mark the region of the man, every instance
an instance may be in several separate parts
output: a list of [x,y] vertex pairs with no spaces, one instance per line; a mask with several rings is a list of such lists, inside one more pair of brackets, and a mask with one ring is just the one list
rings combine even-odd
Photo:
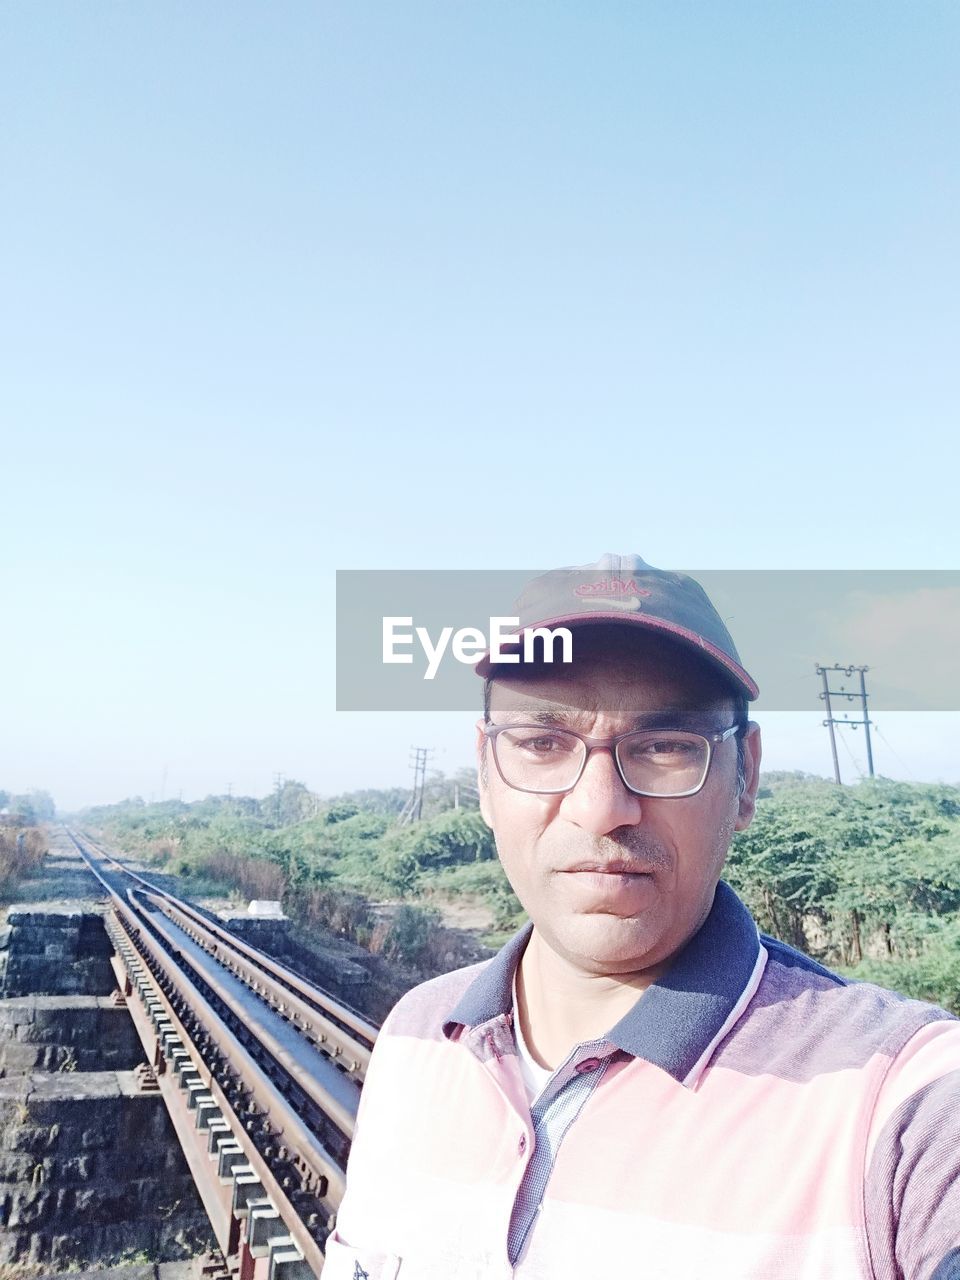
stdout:
[[960,1023],[941,1010],[864,984],[850,984],[794,950],[759,934],[745,908],[719,877],[733,833],[751,820],[759,777],[760,733],[744,712],[757,692],[722,622],[698,584],[632,557],[546,575],[531,585],[519,605],[522,628],[566,626],[574,639],[572,661],[477,666],[488,682],[478,744],[481,807],[508,877],[532,922],[492,960],[427,982],[401,1000],[381,1030],[363,1094],[345,1199],[327,1250],[327,1280],[564,1280],[626,1276],[657,1280],[945,1280],[960,1277]]

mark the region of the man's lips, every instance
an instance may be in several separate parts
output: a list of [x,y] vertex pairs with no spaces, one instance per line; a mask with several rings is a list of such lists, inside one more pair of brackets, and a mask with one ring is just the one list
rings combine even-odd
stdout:
[[617,876],[642,875],[652,875],[654,871],[652,867],[623,860],[606,861],[590,860],[563,869],[563,874],[575,874],[586,873]]

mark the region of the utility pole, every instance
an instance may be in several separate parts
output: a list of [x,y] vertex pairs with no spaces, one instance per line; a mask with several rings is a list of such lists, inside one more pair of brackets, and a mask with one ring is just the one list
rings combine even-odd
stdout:
[[[869,777],[875,777],[874,769],[867,700],[865,673],[869,670],[868,666],[834,664],[833,666],[822,666],[817,664],[815,669],[822,682],[822,690],[819,697],[825,704],[827,716],[823,723],[829,730],[835,783],[841,785],[841,780],[837,750],[835,726],[864,727]],[[853,721],[846,712],[842,719],[834,716],[831,697],[860,702],[862,718]],[[851,678],[856,672],[859,677],[859,691],[848,692],[842,683],[839,689],[830,689],[828,675],[832,672]]]
[[274,775],[274,795],[275,825],[280,827],[280,814],[281,796],[284,780],[282,773],[276,772]]
[[455,781],[454,784],[454,809],[459,810],[461,806],[461,798],[466,793],[475,796],[479,795],[478,789],[472,785]]
[[414,773],[414,782],[413,793],[400,815],[399,822],[403,824],[419,821],[422,817],[422,813],[425,785],[426,764],[429,756],[433,753],[432,749],[421,747],[412,747],[413,756],[410,763]]

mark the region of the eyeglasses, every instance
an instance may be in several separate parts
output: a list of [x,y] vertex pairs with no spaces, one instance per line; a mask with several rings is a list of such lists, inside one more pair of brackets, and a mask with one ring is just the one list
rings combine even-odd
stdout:
[[658,729],[635,731],[609,738],[593,738],[568,730],[541,725],[514,724],[485,726],[483,733],[490,741],[498,773],[505,784],[518,791],[539,794],[561,794],[571,791],[582,777],[589,755],[595,750],[611,750],[623,786],[636,795],[664,798],[680,798],[696,794],[706,782],[714,748],[745,727],[739,722],[722,731],[704,735],[684,730]]

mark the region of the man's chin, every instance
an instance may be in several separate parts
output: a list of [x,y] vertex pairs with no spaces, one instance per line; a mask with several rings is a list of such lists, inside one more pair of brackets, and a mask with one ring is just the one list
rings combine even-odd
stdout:
[[634,917],[618,916],[608,912],[591,912],[580,917],[575,926],[556,935],[554,948],[570,963],[584,972],[599,975],[635,975],[662,963],[664,953],[662,929],[653,928]]

